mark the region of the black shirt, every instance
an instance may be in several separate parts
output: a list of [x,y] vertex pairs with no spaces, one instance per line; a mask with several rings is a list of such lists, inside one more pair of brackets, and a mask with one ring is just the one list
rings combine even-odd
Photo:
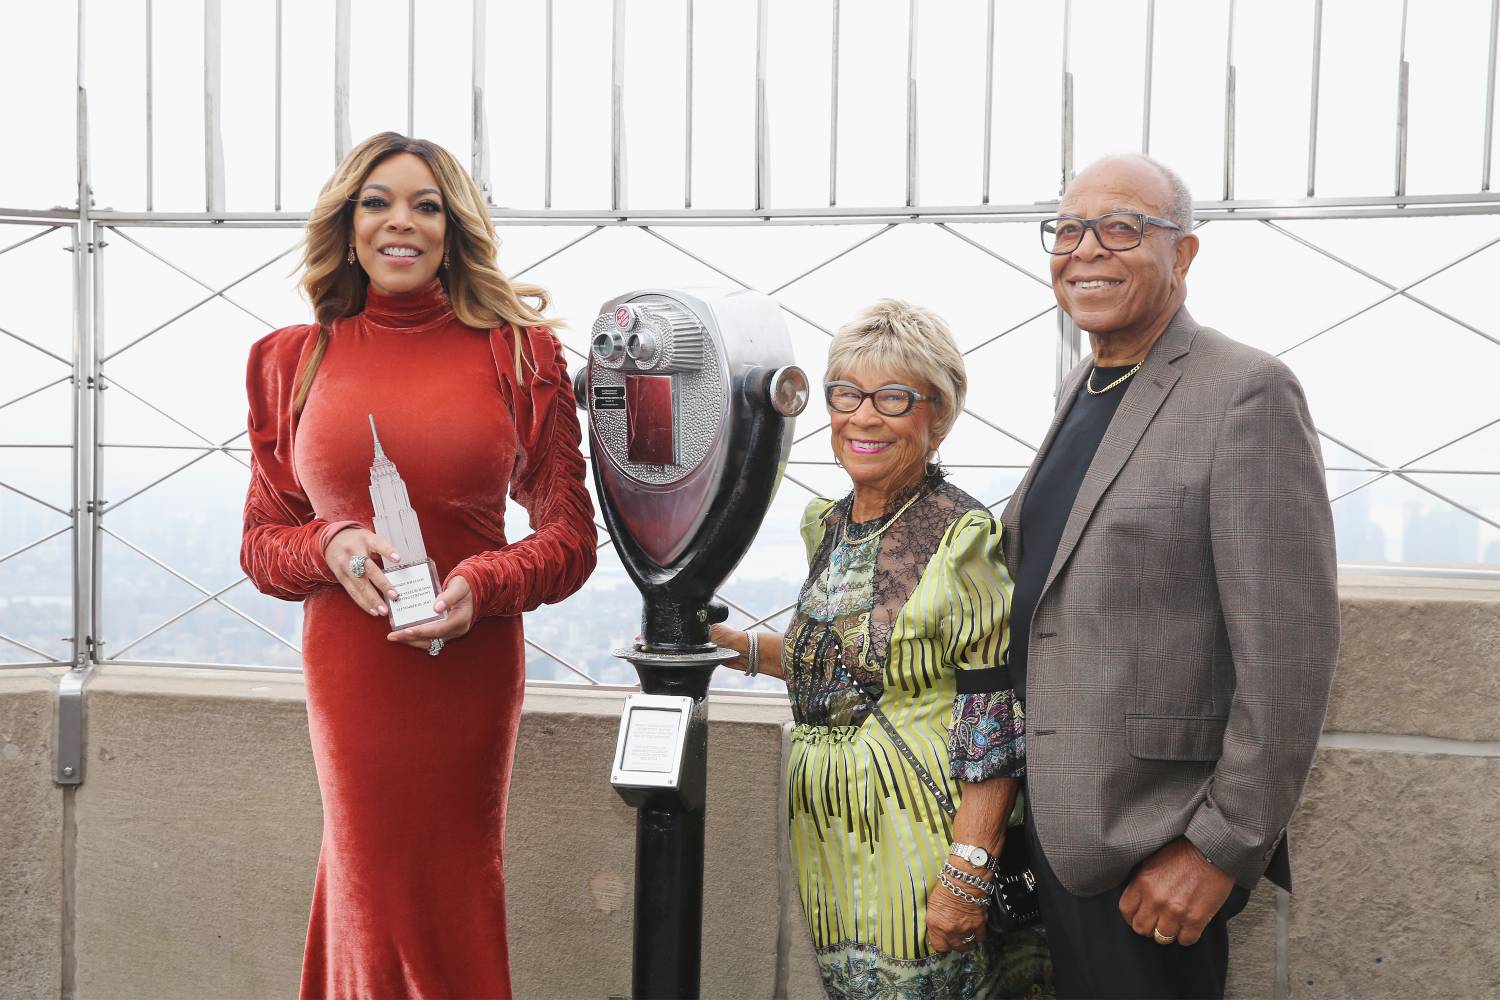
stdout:
[[[1022,506],[1020,521],[1021,554],[1018,566],[1013,568],[1014,589],[1010,625],[1009,668],[1018,699],[1025,700],[1030,626],[1065,527],[1085,475],[1132,380],[1097,396],[1080,389],[1046,455],[1042,459]],[[1094,387],[1103,388],[1130,370],[1131,366],[1094,368],[1090,376]]]

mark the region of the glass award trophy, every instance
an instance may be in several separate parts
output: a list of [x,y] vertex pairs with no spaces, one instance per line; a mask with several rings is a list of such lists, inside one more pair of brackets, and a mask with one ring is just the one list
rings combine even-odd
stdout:
[[399,565],[382,565],[386,576],[399,597],[387,600],[390,627],[393,631],[444,619],[448,612],[436,612],[433,607],[440,589],[435,563],[427,556],[417,516],[410,503],[407,488],[395,465],[384,453],[372,413],[369,417],[374,443],[374,458],[370,470],[370,493],[373,505],[375,533],[388,541],[401,557]]

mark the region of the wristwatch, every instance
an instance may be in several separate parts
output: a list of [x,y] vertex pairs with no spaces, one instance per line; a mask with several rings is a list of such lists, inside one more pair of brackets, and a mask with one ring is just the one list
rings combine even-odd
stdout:
[[951,843],[949,852],[951,856],[957,857],[981,869],[989,869],[998,860],[983,847],[958,843]]

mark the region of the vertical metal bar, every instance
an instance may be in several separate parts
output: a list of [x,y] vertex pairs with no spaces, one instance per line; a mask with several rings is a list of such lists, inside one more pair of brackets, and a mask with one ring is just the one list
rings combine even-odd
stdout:
[[686,35],[685,42],[685,122],[684,145],[684,208],[692,208],[693,140],[693,108],[694,86],[693,61],[694,51],[694,0],[685,0]]
[[1314,29],[1310,91],[1309,138],[1308,145],[1308,164],[1306,194],[1311,198],[1315,194],[1317,147],[1319,120],[1319,110],[1322,30],[1323,26],[1323,0],[1315,0]]
[[1062,174],[1059,194],[1064,193],[1073,176],[1074,140],[1074,105],[1073,78],[1070,67],[1071,49],[1071,24],[1072,0],[1066,0],[1064,10],[1062,91]]
[[840,11],[840,0],[833,0],[832,22],[831,59],[829,171],[829,207],[836,206],[839,91]]
[[611,126],[611,205],[614,210],[621,210],[625,203],[625,184],[624,86],[625,36],[625,0],[614,0],[612,22]]
[[545,110],[544,137],[544,208],[550,208],[552,204],[553,154],[553,128],[554,34],[553,30],[554,16],[554,0],[546,0],[545,29]]
[[273,189],[274,209],[279,212],[282,206],[281,186],[282,180],[283,48],[283,0],[275,0],[275,103],[274,114],[275,118],[274,133],[274,176]]
[[909,12],[908,41],[908,58],[906,94],[906,205],[911,206],[917,205],[918,189],[918,123],[917,84],[918,0],[908,0]]
[[471,70],[471,174],[480,189],[486,204],[494,204],[490,173],[485,96],[487,61],[487,0],[474,0],[472,11],[471,42],[472,47]]
[[994,46],[995,0],[988,0],[987,9],[986,58],[983,140],[983,153],[981,199],[981,204],[988,204],[990,200],[990,183],[992,152],[993,81],[995,52]]
[[757,13],[755,84],[755,209],[766,209],[770,207],[769,129],[767,95],[768,31],[768,16],[769,0],[758,0]]
[[[75,138],[77,201],[77,220],[73,245],[73,385],[74,393],[72,465],[73,543],[73,610],[72,661],[69,671],[59,680],[54,770],[55,783],[74,786],[82,781],[82,691],[95,663],[94,643],[96,619],[96,518],[94,409],[97,389],[98,353],[93,334],[90,290],[92,273],[88,256],[94,245],[91,207],[87,93],[85,83],[86,0],[77,0],[77,14]],[[71,970],[65,967],[65,975],[71,978]]]
[[153,37],[153,0],[145,0],[145,78],[146,101],[145,107],[146,185],[146,211],[152,211],[154,207],[154,109],[153,56],[154,52]]
[[1082,356],[1082,331],[1069,315],[1059,306],[1057,314],[1058,340],[1054,388],[1054,398],[1058,394],[1067,375],[1079,362]]
[[103,649],[105,638],[102,633],[102,540],[104,509],[107,503],[103,496],[104,456],[103,441],[105,380],[102,369],[105,350],[104,251],[108,244],[105,238],[109,231],[101,222],[92,222],[91,254],[92,260],[90,298],[92,306],[90,333],[92,346],[93,384],[90,447],[92,530],[91,546],[92,568],[89,579],[90,617],[94,638],[90,659],[96,664],[104,659]]
[[1144,85],[1141,152],[1149,155],[1150,147],[1152,100],[1156,0],[1147,0],[1147,18],[1145,48]]
[[408,0],[407,77],[407,103],[406,136],[414,136],[415,57],[415,0]]
[[335,15],[335,54],[334,106],[336,163],[341,163],[352,146],[349,117],[351,0],[336,0]]
[[1409,0],[1403,0],[1402,9],[1401,36],[1398,69],[1398,88],[1396,118],[1395,183],[1395,195],[1399,197],[1406,194],[1408,136],[1409,122],[1409,88],[1410,66],[1406,58],[1406,52]]
[[1225,117],[1223,147],[1223,201],[1233,200],[1234,180],[1237,98],[1236,90],[1237,86],[1236,69],[1234,62],[1234,33],[1236,9],[1236,0],[1230,0],[1226,49],[1225,92]]
[[203,55],[204,79],[205,207],[208,212],[222,211],[225,205],[223,144],[221,120],[222,64],[222,0],[204,0],[204,34]]
[[1492,178],[1491,170],[1495,105],[1497,56],[1497,41],[1500,41],[1500,0],[1492,0],[1492,4],[1489,35],[1489,47],[1484,128],[1482,177],[1480,190],[1489,192]]

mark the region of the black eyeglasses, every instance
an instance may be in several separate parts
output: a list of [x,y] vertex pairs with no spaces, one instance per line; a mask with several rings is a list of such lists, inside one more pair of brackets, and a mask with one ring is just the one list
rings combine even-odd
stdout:
[[874,390],[866,391],[851,382],[837,380],[824,383],[825,396],[829,410],[849,414],[858,410],[866,398],[871,398],[877,412],[886,416],[896,417],[908,414],[918,402],[929,401],[934,398],[924,394],[912,387],[900,384],[890,384],[878,387]]
[[1143,241],[1146,225],[1180,231],[1182,227],[1169,220],[1131,212],[1115,212],[1091,219],[1063,215],[1043,220],[1041,224],[1041,237],[1044,247],[1051,255],[1071,254],[1081,243],[1086,231],[1093,230],[1100,245],[1107,250],[1122,251],[1136,248]]

